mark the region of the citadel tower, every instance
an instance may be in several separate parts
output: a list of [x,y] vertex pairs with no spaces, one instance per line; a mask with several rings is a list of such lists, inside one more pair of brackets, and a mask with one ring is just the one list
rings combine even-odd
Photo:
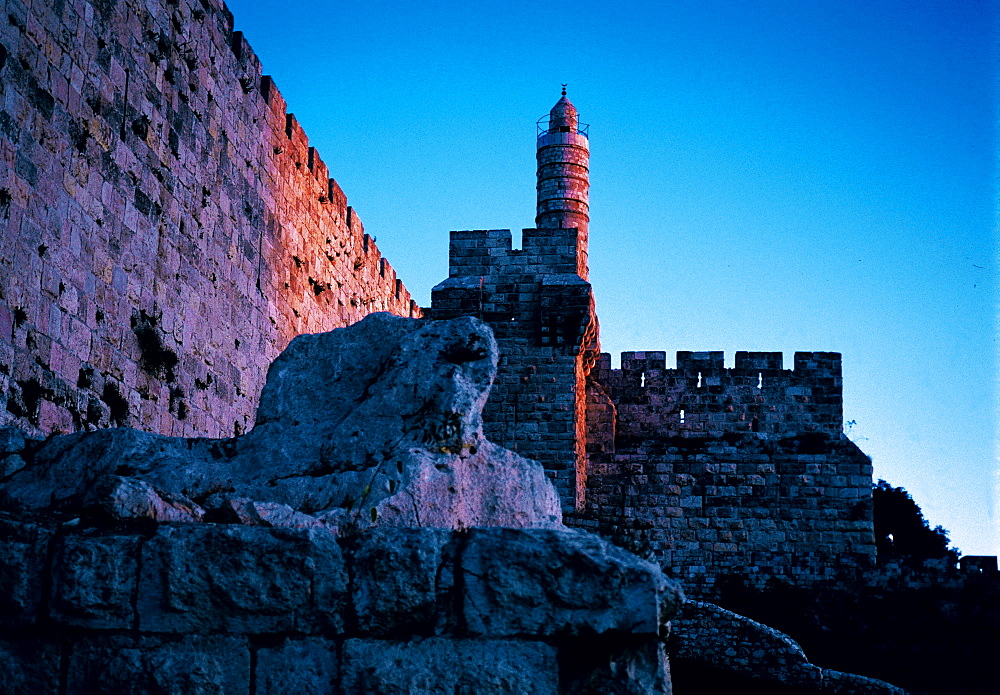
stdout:
[[567,97],[565,87],[560,98],[548,115],[539,120],[537,144],[537,212],[535,220],[537,228],[576,228],[578,232],[578,244],[577,273],[584,279],[588,279],[589,175],[589,149],[588,126],[580,123],[577,110]]

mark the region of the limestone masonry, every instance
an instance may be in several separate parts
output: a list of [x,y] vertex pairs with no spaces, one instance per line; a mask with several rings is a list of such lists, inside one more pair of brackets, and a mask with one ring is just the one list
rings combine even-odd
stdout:
[[345,326],[376,310],[411,316],[421,313],[376,246],[278,92],[220,0],[32,0],[4,0],[0,36],[0,420],[37,434],[126,425],[164,434],[226,436],[248,431],[267,366],[295,335]]
[[[267,366],[295,336],[347,325],[374,311],[423,315],[378,250],[240,33],[218,0],[126,0],[34,2],[10,0],[0,30],[0,269],[0,424],[14,424],[32,436],[126,425],[161,435],[226,437],[249,431]],[[500,367],[483,415],[486,438],[541,462],[556,487],[569,523],[597,530],[631,547],[650,550],[669,571],[710,597],[715,578],[730,571],[820,580],[830,567],[866,567],[873,558],[869,461],[842,433],[840,356],[832,353],[797,353],[790,371],[775,353],[737,353],[735,369],[724,369],[721,353],[678,353],[677,370],[667,370],[663,352],[625,353],[620,371],[600,352],[598,322],[587,271],[589,131],[565,93],[538,127],[538,228],[524,231],[522,249],[513,249],[507,230],[452,232],[448,278],[432,290],[432,318],[478,317],[491,326],[500,349]]]

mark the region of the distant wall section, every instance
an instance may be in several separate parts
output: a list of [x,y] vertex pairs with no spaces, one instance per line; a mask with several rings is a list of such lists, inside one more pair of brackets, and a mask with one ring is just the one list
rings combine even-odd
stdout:
[[174,435],[230,436],[249,429],[266,367],[294,335],[341,327],[377,310],[412,316],[421,312],[370,237],[280,95],[220,0],[125,0],[28,2],[10,0],[0,24],[0,424],[15,424],[36,434],[123,425]]
[[611,369],[610,355],[603,354],[592,371],[588,392],[588,466],[587,511],[603,534],[637,550],[651,552],[672,575],[685,580],[685,589],[695,596],[714,597],[718,582],[728,575],[755,585],[777,576],[796,583],[838,582],[846,572],[870,570],[875,558],[871,503],[872,461],[842,433],[842,385],[840,353],[795,352],[793,370],[783,370],[782,353],[737,352],[734,369],[725,369],[722,352],[678,352],[676,369],[667,369],[665,352],[623,352],[621,369]]

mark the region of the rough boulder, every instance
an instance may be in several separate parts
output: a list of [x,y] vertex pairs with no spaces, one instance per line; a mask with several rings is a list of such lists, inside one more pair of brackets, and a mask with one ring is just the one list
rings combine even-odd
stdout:
[[288,527],[330,526],[342,532],[376,525],[460,528],[473,526],[552,527],[562,522],[557,495],[539,464],[485,440],[480,416],[496,372],[498,351],[489,326],[471,317],[432,322],[374,313],[353,326],[322,334],[297,336],[271,366],[261,397],[255,427],[246,435],[230,439],[181,439],[121,428],[54,437],[34,447],[30,442],[0,453],[19,458],[0,485],[0,509],[18,513],[96,514],[119,519],[145,518],[160,521],[228,521],[263,526]]

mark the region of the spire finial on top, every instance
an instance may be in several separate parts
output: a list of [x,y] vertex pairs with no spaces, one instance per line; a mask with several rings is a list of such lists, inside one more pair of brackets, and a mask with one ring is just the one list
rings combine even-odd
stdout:
[[567,85],[567,83],[562,83],[562,90],[561,92],[562,96],[566,96],[567,90],[566,91]]

